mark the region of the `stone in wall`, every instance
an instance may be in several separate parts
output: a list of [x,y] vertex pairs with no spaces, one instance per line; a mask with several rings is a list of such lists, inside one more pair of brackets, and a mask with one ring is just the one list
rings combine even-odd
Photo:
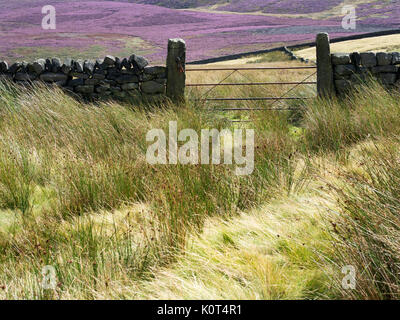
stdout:
[[111,94],[110,88],[111,88],[110,84],[107,83],[103,81],[101,81],[98,86],[97,86],[95,90],[96,90],[97,93],[103,93],[110,92]]
[[85,85],[93,85],[93,86],[97,85],[100,81],[100,80],[92,78],[84,80]]
[[23,63],[19,62],[16,62],[14,63],[9,67],[8,72],[12,74],[14,74],[20,71],[23,72]]
[[83,69],[85,73],[90,73],[88,74],[92,75],[95,68],[95,61],[87,60],[84,62]]
[[0,72],[2,73],[6,73],[8,70],[8,63],[5,61],[0,61]]
[[62,70],[61,69],[62,64],[60,59],[58,58],[53,58],[52,61],[52,67],[51,71],[55,73],[56,73]]
[[163,93],[165,86],[155,81],[146,81],[141,84],[141,91],[147,94],[152,94]]
[[354,65],[358,71],[360,70],[361,62],[361,56],[359,52],[354,52],[349,55],[350,57],[350,63]]
[[77,86],[83,85],[84,83],[84,79],[78,78],[76,79],[70,79],[68,82],[68,87],[72,87],[73,88]]
[[386,66],[391,65],[392,61],[392,54],[388,53],[380,52],[376,54],[377,60],[378,67],[379,66]]
[[103,63],[107,66],[114,66],[116,61],[115,57],[108,55],[104,58]]
[[368,68],[373,67],[377,65],[377,61],[376,54],[371,52],[368,52],[364,53],[360,53],[361,63],[363,66]]
[[118,75],[115,77],[115,81],[119,84],[134,83],[138,83],[139,81],[139,79],[137,75],[131,74],[121,74],[123,75]]
[[396,52],[392,53],[392,64],[395,65],[399,65],[400,63],[400,54],[399,52]]
[[73,70],[77,73],[83,73],[84,70],[83,69],[84,61],[80,59],[79,59],[75,61],[74,60]]
[[351,81],[347,80],[335,80],[335,84],[336,90],[342,93],[347,92],[351,89]]
[[17,81],[29,81],[37,79],[35,75],[31,75],[27,73],[23,72],[17,72],[15,75],[14,79]]
[[395,73],[381,73],[380,75],[379,73],[379,78],[384,85],[391,85],[395,84],[396,80],[398,79],[398,75]]
[[400,68],[394,65],[382,65],[380,66],[372,67],[371,70],[372,74],[387,73],[397,73],[399,69]]
[[73,71],[69,73],[69,77],[70,76],[74,78],[87,79],[91,76],[87,74],[86,73],[74,71],[74,68]]
[[68,76],[63,73],[58,73],[46,72],[40,75],[40,80],[44,81],[45,82],[51,82],[49,83],[63,81],[67,82],[68,78]]
[[89,94],[94,93],[94,85],[78,85],[80,86],[76,86],[74,91],[80,93],[85,94]]
[[335,65],[345,65],[350,64],[351,61],[350,54],[342,53],[332,54],[332,64]]
[[335,77],[341,77],[350,76],[356,72],[356,69],[354,65],[350,64],[345,64],[343,65],[338,65],[334,66],[334,71]]
[[137,70],[143,70],[149,63],[146,58],[133,54],[129,59],[129,60]]
[[72,71],[73,67],[73,60],[68,58],[66,59],[65,59],[61,67],[61,72],[62,72],[67,75]]

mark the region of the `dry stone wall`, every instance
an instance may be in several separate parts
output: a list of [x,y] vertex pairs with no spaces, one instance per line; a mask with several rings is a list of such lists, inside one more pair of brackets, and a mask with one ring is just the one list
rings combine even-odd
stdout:
[[380,82],[388,88],[400,88],[400,52],[386,53],[382,52],[376,53],[371,52],[359,53],[354,53],[348,54],[340,53],[332,54],[331,59],[333,67],[335,88],[338,94],[345,94],[355,85],[371,77],[377,78]]
[[167,76],[166,67],[160,66],[150,66],[148,61],[144,57],[137,55],[133,55],[129,58],[121,59],[117,57],[107,56],[103,59],[95,60],[79,60],[66,59],[62,62],[59,58],[45,59],[39,59],[31,63],[23,62],[16,62],[10,65],[5,61],[0,61],[0,77],[20,84],[27,85],[40,81],[45,83],[57,85],[68,91],[90,99],[98,99],[110,97],[115,98],[124,98],[128,96],[133,96],[141,98],[145,100],[152,99],[151,100],[164,97],[166,92]]

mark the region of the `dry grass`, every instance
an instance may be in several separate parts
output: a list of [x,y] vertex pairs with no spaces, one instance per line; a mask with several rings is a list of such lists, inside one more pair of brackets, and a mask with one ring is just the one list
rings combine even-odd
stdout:
[[[384,253],[395,263],[382,270],[378,286],[374,277],[363,277],[357,290],[350,294],[340,289],[341,265],[352,263],[369,275],[380,272],[382,242],[368,236],[369,229],[378,219],[368,207],[372,198],[382,214],[388,214],[389,206],[397,203],[397,161],[399,117],[398,95],[388,94],[376,83],[344,101],[312,101],[296,113],[296,127],[292,123],[293,112],[214,113],[204,108],[214,107],[188,103],[187,107],[163,106],[132,106],[128,104],[108,103],[88,105],[75,100],[56,89],[38,88],[33,92],[7,85],[0,86],[0,299],[119,299],[123,298],[234,299],[288,299],[396,297],[399,289],[391,271],[396,264],[397,230],[388,228],[397,217],[397,211],[390,211],[391,219],[378,234],[390,245]],[[179,128],[228,128],[253,128],[256,132],[255,171],[250,177],[236,177],[231,166],[151,166],[145,160],[147,130],[154,128],[167,129],[170,120],[177,120]],[[281,95],[285,88],[238,89],[218,88],[214,95]],[[41,269],[46,265],[54,265],[57,275],[57,289],[43,290]],[[294,80],[292,75],[278,72],[256,73],[249,75],[252,81]],[[356,234],[344,229],[354,241],[351,246],[335,233],[344,222],[350,222],[356,231],[367,230]],[[206,78],[199,72],[189,76],[191,81],[218,81],[225,73],[221,72]],[[389,157],[379,157],[379,149],[370,145],[391,145]],[[355,223],[361,209],[368,218],[359,230]],[[386,195],[382,198],[365,192],[366,185]],[[373,266],[360,263],[369,258],[359,252],[376,256]],[[227,120],[234,118],[254,120],[248,123],[235,124]],[[188,97],[197,97],[200,93],[193,90]],[[306,72],[298,71],[295,76],[304,77]],[[372,155],[372,162],[365,161],[366,155]],[[310,94],[305,88],[296,94]],[[282,62],[278,64],[293,65],[297,62]],[[373,245],[365,251],[369,240]]]
[[[331,53],[339,53],[362,52],[366,52],[370,51],[375,52],[391,52],[400,50],[400,34],[394,34],[396,35],[391,35],[375,37],[368,38],[356,40],[352,40],[335,43],[331,43]],[[295,51],[296,55],[312,61],[316,61],[316,48],[314,47]]]
[[323,251],[327,241],[320,215],[324,213],[321,208],[328,207],[328,203],[321,197],[308,195],[283,198],[248,213],[244,213],[229,221],[218,219],[209,219],[202,234],[189,242],[184,254],[172,268],[157,270],[154,281],[143,283],[138,297],[145,299],[292,299],[323,298],[328,297],[329,270],[323,270],[313,261],[319,259],[317,251]]

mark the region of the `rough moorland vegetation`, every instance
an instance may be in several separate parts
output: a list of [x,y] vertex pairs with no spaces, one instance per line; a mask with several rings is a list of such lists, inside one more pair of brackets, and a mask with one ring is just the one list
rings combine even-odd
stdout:
[[[0,88],[0,298],[66,299],[71,298],[225,298],[232,299],[309,298],[399,298],[399,216],[400,212],[399,177],[400,114],[399,93],[386,91],[377,83],[364,84],[344,100],[309,100],[304,104],[288,104],[293,110],[284,112],[266,111],[219,113],[194,103],[178,107],[172,105],[140,106],[127,103],[106,102],[92,105],[78,101],[56,88],[38,87],[33,91],[5,83]],[[252,175],[239,177],[232,173],[234,166],[216,165],[151,165],[146,162],[146,133],[153,128],[167,129],[170,120],[177,120],[179,128],[227,128],[253,128],[255,132],[255,169]],[[221,89],[215,95],[237,94],[255,96],[280,94],[284,89]],[[41,269],[47,264],[56,268],[57,286],[56,290],[43,290]],[[357,271],[356,290],[343,290],[342,285],[342,266],[353,265]],[[284,81],[294,76],[277,72],[268,74],[268,80]],[[262,80],[265,74],[246,75],[256,81]],[[201,92],[189,91],[188,98],[197,97]],[[299,89],[298,94],[310,94],[310,89]],[[238,74],[236,80],[249,81]],[[232,119],[251,121],[238,123]]]

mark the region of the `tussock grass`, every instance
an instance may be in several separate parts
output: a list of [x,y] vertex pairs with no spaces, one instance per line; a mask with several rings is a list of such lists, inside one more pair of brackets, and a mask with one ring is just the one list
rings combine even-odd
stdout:
[[400,211],[399,192],[400,172],[399,163],[399,141],[396,137],[362,146],[358,152],[360,169],[342,171],[345,183],[343,188],[335,188],[341,209],[341,215],[335,219],[335,236],[338,248],[334,260],[336,264],[353,266],[357,272],[356,290],[344,290],[339,285],[339,281],[335,282],[338,290],[343,298],[362,299],[399,299],[400,285],[398,277],[399,269],[399,215]]
[[[291,299],[328,298],[328,270],[322,270],[313,261],[319,259],[317,251],[323,251],[329,238],[321,222],[321,205],[331,206],[327,201],[317,196],[311,197],[295,196],[282,198],[248,213],[244,213],[228,222],[219,218],[213,218],[208,221],[202,234],[188,243],[184,256],[171,268],[156,271],[154,280],[141,284],[139,297],[143,299]],[[138,298],[131,293],[130,297]],[[126,287],[127,295],[129,291]]]
[[360,86],[345,99],[335,100],[322,100],[318,99],[308,105],[304,113],[304,122],[306,142],[309,148],[337,151],[346,146],[359,142],[368,137],[372,137],[376,138],[388,134],[398,135],[400,122],[399,113],[399,93],[395,92],[388,93],[378,82],[371,82]]
[[[179,129],[221,128],[225,123],[192,106],[176,109],[173,105],[160,108],[139,107],[133,108],[109,102],[96,105],[84,104],[54,88],[38,87],[33,91],[20,88],[12,89],[2,86],[0,96],[7,97],[6,107],[1,110],[0,203],[4,210],[13,210],[14,222],[6,226],[2,235],[0,282],[6,284],[6,289],[0,292],[5,298],[61,298],[69,297],[92,298],[111,282],[126,279],[147,279],[150,269],[173,262],[175,253],[184,249],[187,238],[191,232],[200,231],[206,218],[214,216],[229,217],[269,198],[289,180],[284,175],[293,173],[294,167],[287,158],[293,147],[288,131],[279,124],[280,118],[271,119],[269,135],[259,137],[264,141],[257,152],[260,162],[253,176],[240,177],[233,174],[233,166],[216,165],[184,166],[150,166],[145,159],[147,144],[145,140],[147,130],[161,128],[168,132],[169,121],[178,120]],[[150,213],[142,212],[140,218],[147,223],[137,223],[131,232],[122,231],[119,223],[112,235],[97,227],[92,218],[86,221],[86,215],[92,217],[104,210],[114,213],[123,208],[129,208],[136,203],[143,203]],[[46,264],[56,267],[59,287],[50,297],[40,288],[41,270]],[[276,146],[275,152],[263,152],[271,142]],[[280,169],[279,163],[284,163],[284,168]]]

